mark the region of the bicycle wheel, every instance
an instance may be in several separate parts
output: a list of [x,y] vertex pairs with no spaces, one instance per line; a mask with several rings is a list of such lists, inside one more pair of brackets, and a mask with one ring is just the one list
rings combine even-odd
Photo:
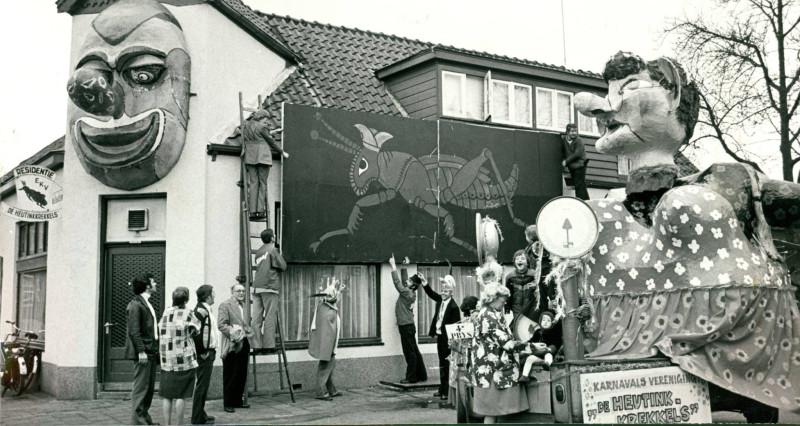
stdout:
[[0,393],[0,397],[4,397],[6,392],[10,389],[16,393],[19,391],[20,381],[19,369],[15,358],[10,358],[6,365],[6,369],[3,374],[3,390],[1,395]]
[[34,353],[30,358],[27,364],[28,370],[28,374],[20,377],[19,387],[16,391],[17,396],[22,395],[27,388],[31,385],[37,375],[40,364],[40,355]]

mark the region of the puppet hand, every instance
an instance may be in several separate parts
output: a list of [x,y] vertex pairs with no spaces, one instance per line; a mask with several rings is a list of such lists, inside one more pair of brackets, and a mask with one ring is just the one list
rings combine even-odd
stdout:
[[590,318],[591,316],[591,311],[590,307],[586,304],[582,304],[575,312],[575,317],[582,321]]

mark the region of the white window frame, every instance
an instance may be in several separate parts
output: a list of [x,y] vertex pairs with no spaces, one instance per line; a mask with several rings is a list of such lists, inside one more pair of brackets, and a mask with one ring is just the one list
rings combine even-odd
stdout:
[[536,116],[536,127],[540,129],[550,130],[560,132],[564,132],[566,128],[557,128],[558,120],[557,95],[560,94],[568,95],[570,99],[570,118],[569,123],[576,123],[574,100],[574,93],[543,87],[536,87],[537,97],[538,101],[538,91],[550,92],[551,103],[552,107],[551,112],[551,122],[555,125],[551,126],[545,126],[541,125],[538,115],[538,107],[534,113]]
[[[502,120],[492,116],[492,122],[517,126],[532,128],[533,126],[533,108],[534,106],[532,100],[534,91],[533,86],[502,80],[496,80],[490,79],[488,83],[493,89],[494,83],[504,84],[509,86],[508,107],[509,113],[509,117],[512,118],[515,116],[515,105],[516,87],[523,87],[528,89],[528,109],[531,113],[527,116],[528,122],[517,122],[513,120]],[[489,102],[493,105],[493,98],[494,92],[492,89],[492,98]]]
[[[579,135],[589,136],[596,137],[600,137],[601,135],[600,129],[597,122],[597,119],[593,117],[589,117],[584,115],[579,111],[577,113],[577,122]],[[590,120],[593,124],[593,130],[591,131],[582,130],[580,124],[580,118],[581,116],[585,117]]]
[[[446,95],[444,91],[444,84],[442,84],[442,116],[461,118],[471,120],[476,120],[476,118],[468,117],[467,112],[467,74],[443,70],[442,71],[442,82],[444,82],[445,76],[454,76],[460,79],[461,101],[461,114],[453,114],[445,110],[444,101]],[[486,83],[484,80],[483,104],[484,106],[481,114],[485,119],[487,114],[486,103]],[[476,76],[471,77],[480,78]]]
[[628,157],[621,155],[617,156],[618,164],[618,174],[624,176],[628,176],[631,168],[631,161]]

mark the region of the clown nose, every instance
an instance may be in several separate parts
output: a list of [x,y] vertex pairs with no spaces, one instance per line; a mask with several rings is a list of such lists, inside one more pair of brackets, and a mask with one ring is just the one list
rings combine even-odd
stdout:
[[116,118],[120,118],[124,110],[124,97],[122,89],[119,84],[114,84],[112,80],[112,72],[95,69],[79,68],[73,73],[68,82],[67,89],[69,96],[76,105],[83,110],[94,115],[109,116]]

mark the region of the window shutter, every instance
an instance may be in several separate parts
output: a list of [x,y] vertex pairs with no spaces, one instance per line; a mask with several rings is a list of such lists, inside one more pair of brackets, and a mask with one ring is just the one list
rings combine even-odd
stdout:
[[484,110],[485,114],[484,121],[491,121],[493,113],[492,108],[492,92],[493,94],[492,86],[492,82],[491,71],[489,70],[486,74],[484,81]]
[[148,229],[148,209],[129,209],[128,212],[128,231],[143,231]]

